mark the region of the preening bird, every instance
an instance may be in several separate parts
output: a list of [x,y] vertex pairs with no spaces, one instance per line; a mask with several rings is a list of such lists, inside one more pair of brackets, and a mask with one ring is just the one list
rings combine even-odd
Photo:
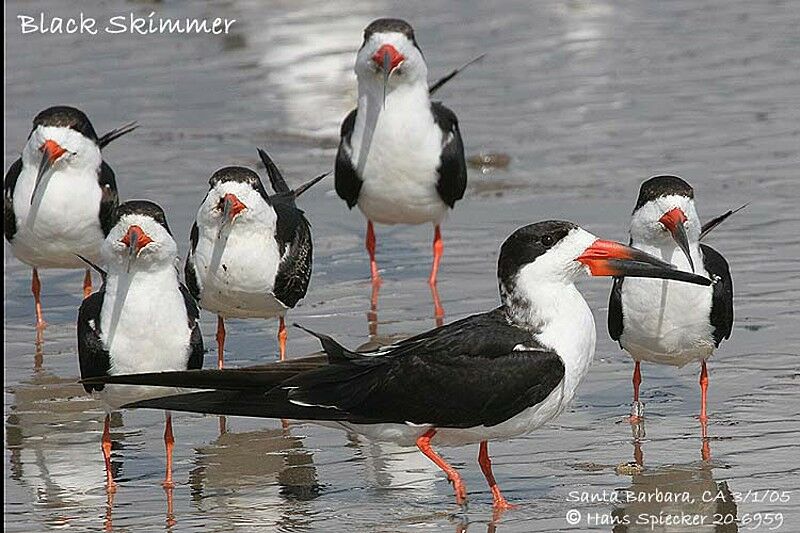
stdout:
[[631,418],[634,423],[644,415],[644,405],[638,400],[641,377],[640,363],[644,361],[681,367],[691,362],[700,362],[701,421],[707,421],[707,397],[708,381],[707,360],[722,341],[730,337],[734,318],[733,286],[728,263],[722,255],[709,246],[700,242],[701,238],[738,209],[727,213],[701,226],[695,206],[693,187],[677,176],[662,175],[653,177],[642,183],[630,226],[630,239],[632,245],[674,265],[682,271],[696,273],[710,278],[715,282],[710,286],[695,286],[663,280],[616,278],[610,295],[608,317],[609,334],[635,361]]
[[118,376],[96,380],[100,382],[180,386],[214,390],[139,402],[135,406],[220,414],[338,422],[344,428],[372,439],[416,447],[444,471],[454,486],[458,504],[466,502],[466,489],[458,472],[433,450],[432,446],[480,443],[478,461],[492,491],[495,509],[509,507],[493,476],[487,442],[524,435],[558,416],[571,401],[593,358],[596,335],[592,313],[573,282],[584,276],[638,276],[674,279],[707,285],[712,282],[706,278],[680,270],[638,250],[615,242],[602,240],[570,222],[548,221],[521,227],[502,244],[497,267],[501,304],[498,308],[439,327],[373,353],[353,353],[326,335],[312,333],[320,339],[328,360],[302,359],[245,369]]
[[[154,203],[135,199],[118,206],[116,223],[111,229],[101,248],[102,260],[108,269],[101,289],[84,300],[79,310],[77,327],[79,360],[82,379],[143,372],[173,371],[202,368],[204,352],[199,322],[199,310],[194,299],[177,277],[177,249],[162,209]],[[124,387],[112,385],[84,384],[85,390],[99,397],[106,406],[108,413],[123,404],[139,399],[178,392],[157,387]],[[166,485],[172,484],[172,449],[174,444],[171,417],[167,412],[164,437],[167,455]],[[102,443],[109,488],[114,486],[110,465],[111,442],[110,435],[110,416],[106,413]]]
[[435,286],[443,248],[440,225],[447,213],[464,195],[467,179],[463,142],[455,113],[440,103],[431,101],[430,94],[456,74],[458,69],[429,88],[427,66],[410,24],[400,19],[377,19],[366,27],[362,45],[357,54],[355,70],[358,81],[358,105],[343,121],[335,168],[335,184],[337,193],[351,209],[357,205],[367,219],[366,247],[370,257],[372,285],[381,283],[375,255],[376,241],[373,223],[390,224],[415,224],[430,223],[434,225],[433,262],[429,280],[431,286]]
[[214,172],[209,181],[209,190],[200,207],[190,235],[191,245],[184,269],[186,283],[202,308],[218,314],[217,339],[219,368],[224,367],[225,318],[279,318],[279,338],[280,359],[285,360],[287,334],[284,317],[288,309],[293,308],[306,294],[312,271],[313,256],[311,227],[303,212],[296,206],[295,199],[328,174],[323,174],[294,190],[289,188],[276,165],[263,150],[258,150],[275,194],[268,195],[258,175],[245,167],[226,167]]
[[[38,273],[39,268],[86,268],[79,255],[95,262],[99,261],[101,244],[113,224],[114,211],[119,201],[114,172],[102,158],[101,149],[114,140],[134,130],[137,126],[131,123],[98,137],[88,117],[81,110],[66,106],[55,106],[41,112],[33,119],[33,127],[21,155],[7,171],[4,182],[4,234],[16,258],[32,267],[32,290],[35,300],[37,330],[45,327],[41,304],[41,284]],[[92,286],[91,271],[87,268],[84,280],[84,298],[90,294]]]

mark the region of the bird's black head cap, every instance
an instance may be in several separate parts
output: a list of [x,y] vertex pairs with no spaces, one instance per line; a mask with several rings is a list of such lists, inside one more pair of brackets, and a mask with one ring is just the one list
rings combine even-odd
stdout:
[[173,235],[168,225],[164,211],[158,204],[148,200],[130,200],[118,206],[116,213],[116,220],[118,221],[124,216],[134,214],[147,216],[153,219],[163,227],[171,235]]
[[678,176],[670,175],[658,175],[650,178],[642,183],[636,205],[634,211],[651,201],[664,196],[675,195],[680,195],[689,198],[694,198],[693,188],[684,180]]
[[550,220],[524,226],[518,229],[504,241],[501,247],[498,262],[498,277],[501,283],[510,289],[520,269],[548,251],[578,226],[571,222]]
[[413,43],[416,48],[419,48],[416,41],[414,31],[411,25],[404,20],[392,18],[381,18],[373,21],[364,29],[364,42],[366,43],[374,33],[400,33],[406,36]]
[[97,141],[97,134],[87,116],[81,110],[68,106],[54,106],[40,112],[33,120],[33,130],[40,126],[66,127],[75,130],[90,139]]
[[213,174],[209,180],[209,184],[210,188],[214,188],[217,184],[228,182],[235,182],[247,184],[255,190],[269,203],[268,195],[258,174],[249,168],[238,166],[228,166],[218,170]]

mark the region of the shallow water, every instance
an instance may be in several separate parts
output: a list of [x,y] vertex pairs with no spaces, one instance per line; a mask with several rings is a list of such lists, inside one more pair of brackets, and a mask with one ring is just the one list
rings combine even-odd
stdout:
[[[605,334],[608,280],[588,280],[580,286],[595,313],[599,333],[595,362],[571,409],[553,423],[524,438],[492,444],[495,473],[506,496],[520,507],[493,521],[490,496],[476,463],[477,447],[445,449],[442,454],[463,472],[471,503],[466,514],[457,512],[446,478],[418,452],[360,441],[336,430],[295,422],[285,431],[277,420],[228,419],[228,433],[219,436],[217,417],[175,414],[175,480],[171,510],[160,483],[163,477],[162,413],[130,410],[113,417],[114,467],[119,489],[109,503],[99,443],[103,411],[79,387],[74,324],[82,274],[63,270],[42,273],[47,329],[42,353],[36,353],[29,271],[5,251],[5,434],[6,528],[11,531],[114,529],[118,530],[299,531],[649,531],[648,525],[602,525],[611,516],[685,512],[690,517],[736,516],[741,530],[757,529],[753,513],[784,513],[783,532],[800,529],[798,470],[800,346],[798,325],[800,197],[800,7],[797,3],[736,1],[506,2],[500,7],[481,2],[261,2],[235,0],[220,2],[107,2],[83,11],[99,19],[126,13],[236,18],[232,34],[224,37],[20,35],[15,13],[77,14],[46,2],[7,2],[5,169],[17,157],[36,111],[65,102],[86,110],[99,132],[136,119],[142,128],[106,149],[123,198],[148,197],[162,204],[184,255],[188,231],[211,172],[226,164],[257,165],[256,146],[266,147],[293,184],[332,167],[339,121],[354,104],[353,58],[363,27],[373,18],[390,14],[411,20],[434,77],[484,51],[490,54],[438,93],[459,115],[468,155],[497,151],[511,156],[507,169],[470,172],[470,188],[445,225],[445,255],[438,289],[449,321],[496,305],[495,254],[500,243],[516,226],[552,217],[573,220],[600,235],[623,240],[639,183],[654,173],[672,172],[693,183],[703,219],[750,201],[750,205],[708,238],[730,261],[736,289],[736,322],[732,336],[710,361],[709,461],[702,460],[697,369],[644,366],[643,398],[648,408],[646,435],[637,452],[627,421],[632,363]],[[315,230],[315,270],[308,296],[288,317],[355,347],[369,341],[369,284],[361,215],[348,212],[329,179],[301,199]],[[381,337],[410,335],[435,325],[427,279],[431,233],[429,227],[378,227],[379,259],[386,280],[380,294],[377,332]],[[277,323],[230,320],[227,362],[244,366],[275,358]],[[575,502],[571,490],[595,496],[629,488],[639,494],[689,492],[695,504]],[[306,354],[319,349],[312,339],[292,329],[289,354]],[[203,314],[208,367],[215,363],[214,316]],[[638,474],[616,470],[640,452],[646,469]],[[663,531],[737,531],[736,524],[690,528],[654,528]],[[722,502],[702,504],[696,495],[720,490]],[[789,502],[770,502],[771,491],[791,491]],[[578,525],[568,525],[564,516],[572,508],[582,513]]]

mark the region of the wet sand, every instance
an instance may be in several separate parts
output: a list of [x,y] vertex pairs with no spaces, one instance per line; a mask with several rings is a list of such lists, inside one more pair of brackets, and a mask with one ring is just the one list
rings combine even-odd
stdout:
[[[108,501],[100,444],[103,411],[78,386],[75,325],[82,273],[65,271],[42,272],[47,327],[42,353],[36,351],[29,271],[5,250],[5,330],[6,528],[10,531],[69,529],[253,531],[644,531],[637,525],[586,524],[592,512],[600,518],[670,510],[699,516],[732,515],[743,523],[757,513],[784,513],[783,531],[798,530],[797,452],[800,430],[798,301],[800,297],[800,213],[800,70],[799,5],[787,2],[605,2],[507,2],[500,8],[473,2],[290,2],[137,3],[114,2],[91,8],[94,17],[155,10],[165,16],[224,16],[238,19],[228,36],[21,36],[13,18],[17,12],[70,14],[41,2],[8,2],[5,169],[18,156],[36,111],[64,102],[86,110],[99,132],[136,119],[142,128],[106,149],[123,198],[151,198],[165,207],[182,256],[187,252],[189,228],[213,171],[227,164],[257,165],[256,145],[267,149],[293,185],[333,167],[339,122],[356,101],[352,61],[366,23],[388,13],[410,20],[434,78],[484,51],[490,55],[437,93],[459,116],[468,156],[507,154],[507,166],[470,170],[470,186],[443,228],[446,248],[438,287],[448,322],[497,305],[496,250],[504,238],[520,225],[550,218],[570,219],[601,235],[623,240],[640,181],[656,173],[677,173],[694,185],[700,214],[705,220],[748,201],[752,203],[708,238],[730,261],[737,296],[734,332],[710,361],[710,419],[705,449],[696,415],[699,409],[698,369],[642,366],[646,424],[638,451],[627,421],[632,363],[605,332],[609,280],[586,280],[580,287],[595,313],[599,339],[594,364],[571,409],[551,424],[526,437],[492,445],[495,473],[506,496],[520,507],[493,521],[490,493],[476,464],[477,446],[442,451],[463,474],[471,498],[468,514],[459,514],[446,478],[417,451],[368,443],[338,431],[300,422],[283,429],[279,421],[228,419],[228,433],[220,437],[217,417],[175,414],[175,486],[168,509],[163,480],[163,414],[128,410],[113,417],[114,467],[119,489]],[[432,232],[429,227],[377,227],[378,257],[385,279],[376,313],[370,310],[369,267],[363,247],[364,219],[336,197],[331,178],[301,198],[314,230],[316,265],[308,296],[288,317],[355,347],[377,338],[408,336],[436,325],[427,279]],[[229,321],[226,362],[243,366],[273,360],[277,351],[274,321]],[[721,491],[723,500],[707,504],[572,502],[571,492],[598,494],[626,488],[636,493]],[[792,490],[790,502],[734,501],[734,493]],[[289,356],[318,351],[315,340],[290,329]],[[215,364],[214,316],[203,313],[207,368]],[[564,518],[571,508],[581,512],[581,522],[571,527]],[[645,469],[617,470],[637,456]],[[731,523],[694,530],[736,531]]]

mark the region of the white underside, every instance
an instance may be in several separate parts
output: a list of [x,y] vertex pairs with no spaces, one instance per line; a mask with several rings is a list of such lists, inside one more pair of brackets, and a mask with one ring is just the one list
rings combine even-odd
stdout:
[[351,140],[349,154],[352,162],[363,182],[359,195],[358,206],[368,219],[383,224],[405,224],[438,223],[442,221],[448,208],[440,198],[436,188],[443,139],[441,129],[434,122],[426,87],[400,87],[386,95],[386,106],[382,107],[382,96],[366,94],[359,97],[359,108]]
[[26,165],[20,174],[14,190],[13,203],[17,224],[17,232],[10,244],[14,255],[24,263],[39,268],[85,268],[86,264],[75,254],[79,254],[95,262],[100,262],[100,247],[104,238],[99,219],[99,209],[102,193],[95,173],[64,170],[56,170],[44,177],[32,204],[31,200],[37,169]]
[[216,229],[201,230],[197,246],[192,257],[200,287],[200,306],[225,318],[267,318],[283,316],[288,308],[273,296],[274,283],[281,259],[273,228],[265,228],[263,232],[237,227],[235,221],[227,237],[218,238]]
[[[638,278],[625,278],[622,289],[623,332],[620,338],[621,345],[635,360],[682,367],[690,362],[706,360],[714,351],[713,333],[709,318],[714,288],[674,281]],[[682,251],[671,244],[661,247],[633,242],[634,246],[666,261],[685,271],[692,271]],[[709,276],[703,267],[703,260],[699,248],[695,245],[691,251],[697,275]]]
[[[160,271],[109,275],[100,319],[101,339],[109,351],[111,363],[109,375],[137,373],[187,370],[191,333],[184,301],[179,289],[176,271],[170,266]],[[102,392],[95,393],[111,409],[134,400],[177,394],[177,389],[169,388],[120,385],[107,385]]]

